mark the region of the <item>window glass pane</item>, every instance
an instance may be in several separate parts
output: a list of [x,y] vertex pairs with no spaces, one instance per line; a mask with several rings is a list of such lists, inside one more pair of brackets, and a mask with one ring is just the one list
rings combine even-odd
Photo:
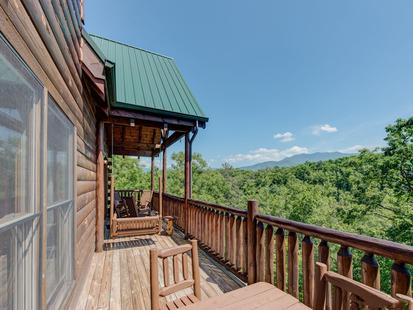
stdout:
[[74,127],[59,109],[53,99],[49,98],[48,108],[47,137],[47,186],[48,205],[47,216],[47,254],[46,287],[47,303],[49,308],[59,308],[63,299],[67,294],[73,279],[73,233],[74,225],[73,214],[74,210],[73,193],[73,173]]
[[0,37],[0,176],[0,224],[34,211],[33,204],[34,200],[32,187],[33,183],[34,155],[34,138],[35,132],[34,127],[35,105],[40,102],[42,94],[42,87],[32,76],[13,52]]
[[48,152],[47,156],[48,166],[48,192],[48,206],[71,199],[71,193],[72,173],[71,169],[73,142],[73,126],[58,108],[51,98],[49,98],[48,119]]

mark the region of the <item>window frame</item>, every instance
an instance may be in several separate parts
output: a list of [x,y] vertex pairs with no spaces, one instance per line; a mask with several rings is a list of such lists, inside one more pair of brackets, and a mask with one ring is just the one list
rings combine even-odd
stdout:
[[[46,279],[42,284],[42,292],[44,289],[44,304],[47,308],[50,302],[53,305],[55,301],[60,299],[59,306],[64,305],[71,294],[76,282],[75,272],[76,256],[76,183],[77,178],[76,171],[77,132],[76,127],[66,115],[52,95],[48,92],[47,88],[44,88],[44,99],[45,101],[43,115],[43,126],[46,128],[43,130],[42,157],[42,161],[44,169],[42,169],[43,177],[42,184],[43,186],[42,195],[43,193],[42,208],[43,223],[42,227],[43,231],[42,246],[44,252],[42,256],[42,264],[43,268],[42,276]],[[69,186],[69,199],[52,203],[49,207],[48,202],[48,135],[47,131],[48,127],[49,104],[55,104],[54,108],[64,116],[70,125],[72,138],[71,153],[72,174],[68,184]],[[47,229],[48,225],[47,216],[49,211],[59,210],[62,207],[66,209],[71,209],[72,216],[71,227],[72,238],[71,243],[72,250],[71,267],[71,280],[68,287],[66,296],[59,296],[59,291],[64,284],[61,280],[58,282],[52,294],[48,298],[46,289],[47,277]],[[58,226],[58,230],[61,231],[62,227]],[[61,261],[61,256],[57,258]]]

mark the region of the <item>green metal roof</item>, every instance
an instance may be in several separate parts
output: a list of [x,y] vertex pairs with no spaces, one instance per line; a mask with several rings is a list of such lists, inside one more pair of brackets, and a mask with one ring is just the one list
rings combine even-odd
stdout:
[[89,34],[90,38],[94,41],[97,47],[98,53],[103,53],[105,59],[115,64],[115,97],[113,105],[115,107],[151,112],[166,115],[172,115],[184,118],[206,121],[208,120],[185,82],[174,61],[172,58],[121,43],[95,35]]

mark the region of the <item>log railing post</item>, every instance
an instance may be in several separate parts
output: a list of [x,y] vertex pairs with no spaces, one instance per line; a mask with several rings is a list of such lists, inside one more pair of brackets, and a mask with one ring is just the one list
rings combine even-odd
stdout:
[[266,255],[265,260],[265,282],[267,282],[271,284],[274,284],[274,239],[273,226],[268,224],[265,230],[266,240],[265,249],[267,250],[265,251]]
[[312,307],[313,303],[313,294],[314,288],[313,284],[314,274],[314,248],[312,240],[309,236],[305,236],[302,242],[302,258],[303,280],[304,304],[308,306],[308,307]]
[[363,257],[361,261],[362,273],[362,282],[367,285],[380,290],[380,272],[378,263],[373,254],[367,253],[363,256]]
[[236,239],[235,232],[236,234],[235,223],[235,217],[232,213],[230,216],[230,253],[229,257],[230,261],[230,266],[231,264],[234,268],[236,265]]
[[256,226],[256,231],[257,229],[256,236],[257,239],[256,244],[256,282],[260,282],[264,281],[265,277],[265,258],[264,254],[265,246],[265,241],[264,226],[262,222],[258,222]]
[[256,216],[258,213],[258,202],[254,200],[250,200],[248,203],[247,227],[247,232],[248,240],[247,244],[248,254],[247,260],[248,272],[248,284],[252,284],[256,282],[256,224]]
[[241,253],[242,259],[242,264],[241,262],[242,268],[242,272],[246,274],[248,273],[248,262],[247,264],[248,258],[248,243],[247,224],[247,219],[245,216],[242,220],[242,255]]
[[[318,247],[318,262],[320,262],[326,265],[328,271],[330,268],[330,254],[328,242],[324,240],[321,240]],[[327,284],[326,293],[325,291],[326,306],[326,310],[331,309],[332,309],[332,300],[331,289],[331,285]]]
[[[337,254],[338,273],[342,275],[351,279],[353,278],[352,271],[352,255],[348,247],[342,245],[339,250]],[[338,305],[344,307],[344,309],[347,309],[349,302],[349,297],[347,293],[340,290],[336,288],[334,296],[334,305]]]
[[237,271],[241,271],[242,267],[242,237],[243,239],[242,232],[242,220],[240,216],[237,216],[236,221],[236,231],[235,235],[236,241],[235,262],[235,268]]
[[[324,276],[327,271],[327,266],[324,264],[317,263],[316,266],[314,282],[315,282],[314,301],[314,305],[313,309],[318,310],[323,310],[325,309],[326,301],[326,287],[327,285],[326,280]],[[341,308],[336,308],[339,309]]]
[[285,291],[286,284],[285,269],[285,255],[284,234],[284,230],[280,228],[276,230],[276,285],[280,290]]
[[299,271],[298,270],[298,249],[297,234],[290,231],[288,235],[288,293],[293,296],[297,298],[299,293],[298,286]]
[[396,294],[401,294],[409,296],[411,296],[412,292],[411,285],[411,275],[405,264],[401,262],[394,262],[392,266],[391,276],[392,282],[392,295],[396,297]]
[[230,217],[229,213],[226,213],[225,216],[225,257],[224,255],[225,259],[226,262],[230,262],[231,247],[230,238]]

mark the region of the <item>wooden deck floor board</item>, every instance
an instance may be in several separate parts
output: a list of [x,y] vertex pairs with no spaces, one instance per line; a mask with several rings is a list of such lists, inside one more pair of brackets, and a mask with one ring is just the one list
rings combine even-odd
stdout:
[[[95,253],[77,304],[76,309],[108,309],[112,310],[139,309],[150,309],[149,254],[149,249],[154,247],[161,248],[167,248],[187,243],[178,232],[172,238],[164,235],[153,235],[122,238],[105,241],[105,251],[101,253]],[[223,267],[201,250],[199,251],[202,299],[213,297],[236,289],[242,286],[242,282],[238,280]],[[193,293],[191,288],[167,297],[167,302]],[[163,281],[162,272],[160,272],[160,281]],[[178,264],[182,268],[181,257]],[[170,272],[170,280],[173,281],[173,276]],[[190,257],[187,262],[191,264]],[[159,267],[161,271],[161,261]]]

